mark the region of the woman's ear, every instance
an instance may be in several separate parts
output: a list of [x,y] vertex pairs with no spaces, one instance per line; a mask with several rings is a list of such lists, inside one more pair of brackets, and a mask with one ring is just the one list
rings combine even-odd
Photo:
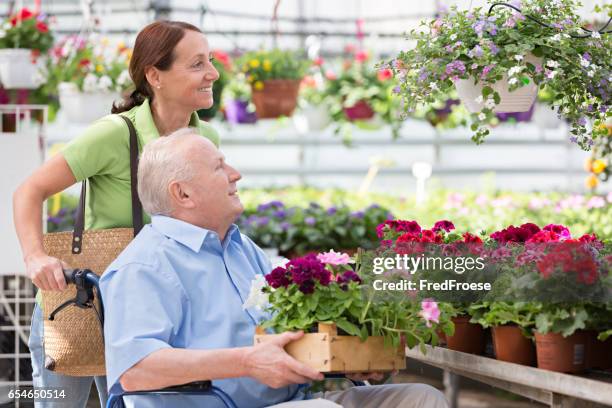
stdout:
[[169,196],[173,204],[173,208],[181,208],[185,209],[190,208],[194,208],[195,204],[191,197],[192,193],[190,188],[186,183],[174,181],[169,184],[168,189]]
[[150,86],[155,89],[160,89],[162,84],[161,85],[160,71],[156,68],[154,66],[150,66],[145,69],[145,76]]

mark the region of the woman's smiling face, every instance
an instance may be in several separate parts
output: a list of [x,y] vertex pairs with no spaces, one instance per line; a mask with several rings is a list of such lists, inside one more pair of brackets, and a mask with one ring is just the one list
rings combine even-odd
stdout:
[[168,71],[159,71],[159,88],[154,89],[155,94],[172,103],[186,106],[187,110],[194,111],[201,109],[210,108],[213,104],[212,84],[219,78],[219,74],[212,63],[211,54],[207,40],[202,33],[186,29],[184,36],[176,46],[173,52],[174,60]]

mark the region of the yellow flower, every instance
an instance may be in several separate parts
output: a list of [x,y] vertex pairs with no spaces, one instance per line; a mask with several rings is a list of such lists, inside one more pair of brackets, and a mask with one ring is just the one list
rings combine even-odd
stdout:
[[103,46],[104,46],[108,45],[109,41],[108,37],[103,37],[100,41]]
[[584,163],[584,170],[588,172],[591,172],[592,170],[593,161],[591,158],[587,158]]
[[598,160],[593,161],[592,165],[592,169],[593,173],[598,174],[602,173],[606,168],[607,167],[605,163],[601,160],[597,159]]
[[248,65],[246,64],[244,64],[242,68],[242,71],[246,73],[248,70]]
[[263,63],[263,67],[264,71],[270,71],[271,69],[271,62],[268,60],[264,60]]
[[595,189],[599,182],[598,177],[592,174],[586,178],[585,184],[587,188],[591,189]]
[[258,90],[262,90],[264,87],[264,85],[262,81],[256,81],[254,84],[254,89],[260,91]]
[[99,64],[97,65],[96,66],[96,72],[99,72],[100,73],[104,71],[104,69],[103,65]]
[[255,81],[255,77],[252,75],[248,75],[247,77],[247,81],[250,83],[254,82]]
[[250,67],[253,68],[257,68],[261,65],[260,64],[259,60],[255,59],[252,59],[249,63]]
[[126,56],[127,56],[127,60],[130,61],[132,57],[133,51],[132,49],[128,49]]

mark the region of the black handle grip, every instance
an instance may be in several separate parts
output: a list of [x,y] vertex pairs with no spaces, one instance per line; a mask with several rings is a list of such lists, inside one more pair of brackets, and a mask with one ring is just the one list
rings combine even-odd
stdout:
[[74,279],[75,272],[79,269],[63,269],[63,273],[67,284],[74,284],[75,282],[75,277]]

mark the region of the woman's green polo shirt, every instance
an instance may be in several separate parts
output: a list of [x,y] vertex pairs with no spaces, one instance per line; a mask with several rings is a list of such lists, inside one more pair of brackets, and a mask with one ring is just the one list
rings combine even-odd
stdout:
[[[84,133],[73,140],[61,151],[77,181],[88,179],[88,186],[86,200],[86,210],[85,229],[105,229],[132,226],[130,174],[129,159],[129,131],[125,122],[115,115],[108,115],[98,120],[86,129]],[[160,136],[153,120],[148,98],[144,103],[123,113],[134,125],[138,136],[139,152],[149,142]],[[200,120],[195,112],[191,116],[189,126],[197,129],[201,135],[211,140],[215,145],[219,146],[219,136],[216,130],[207,123]],[[148,223],[151,219],[145,213],[143,223]]]

